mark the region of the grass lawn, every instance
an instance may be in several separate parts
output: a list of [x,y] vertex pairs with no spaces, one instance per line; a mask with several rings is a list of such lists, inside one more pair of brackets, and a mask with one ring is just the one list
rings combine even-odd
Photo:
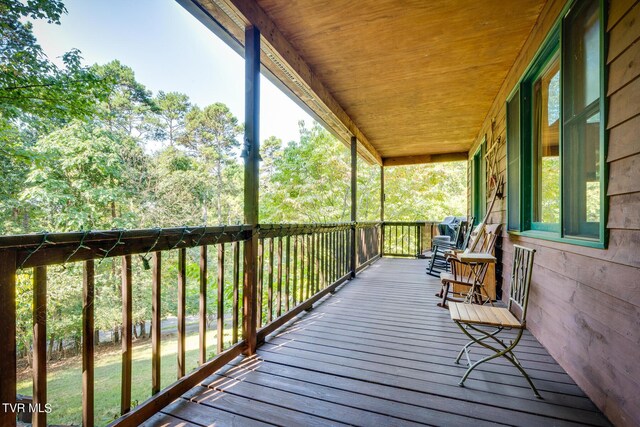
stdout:
[[[81,401],[82,389],[82,356],[75,356],[58,362],[49,362],[47,379],[48,385],[47,394],[52,410],[47,419],[49,424],[80,425],[82,413]],[[121,359],[120,346],[109,346],[96,347],[95,372],[95,425],[105,425],[119,416],[121,385]],[[151,339],[145,339],[134,342],[132,358],[132,401],[133,407],[151,396]],[[161,384],[163,388],[177,380],[177,335],[163,335],[161,353]],[[189,373],[198,366],[198,332],[190,332],[186,338],[186,369]],[[22,372],[19,376],[18,394],[32,396],[31,369]],[[216,331],[207,331],[208,356],[212,357],[215,353],[216,341]],[[225,334],[225,347],[230,341],[231,329],[226,329]]]

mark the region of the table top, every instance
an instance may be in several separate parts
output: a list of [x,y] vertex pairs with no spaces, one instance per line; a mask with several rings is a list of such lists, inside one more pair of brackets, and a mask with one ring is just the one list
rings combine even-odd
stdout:
[[458,259],[462,262],[469,263],[495,263],[497,258],[488,253],[475,253],[471,252],[469,253],[460,253],[457,255]]

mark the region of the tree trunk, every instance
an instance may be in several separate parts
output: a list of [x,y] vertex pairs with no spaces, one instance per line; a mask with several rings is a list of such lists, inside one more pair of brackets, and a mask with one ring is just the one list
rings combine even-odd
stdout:
[[140,323],[140,337],[144,339],[145,337],[146,339],[146,322],[145,320],[141,320]]
[[49,342],[48,351],[48,360],[52,360],[53,358],[53,352],[55,339],[55,335],[53,334],[51,334]]
[[115,327],[113,330],[113,341],[114,343],[118,343],[119,341],[119,327]]
[[97,329],[95,329],[94,332],[94,343],[95,345],[99,345],[100,337],[100,331]]

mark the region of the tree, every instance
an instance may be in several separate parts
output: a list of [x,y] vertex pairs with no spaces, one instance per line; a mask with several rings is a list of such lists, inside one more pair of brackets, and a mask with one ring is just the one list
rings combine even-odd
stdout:
[[42,138],[36,145],[33,150],[37,158],[26,180],[27,188],[22,195],[23,201],[39,211],[39,228],[58,231],[65,231],[130,227],[135,225],[134,212],[125,210],[118,213],[114,212],[115,205],[128,206],[127,200],[134,194],[127,178],[129,165],[125,159],[140,155],[141,150],[130,137],[103,129],[92,123],[85,123],[76,121]]
[[268,185],[274,189],[273,194],[267,194],[268,198],[262,197],[260,202],[266,205],[262,211],[266,217],[260,221],[273,222],[331,222],[349,220],[350,185],[349,154],[342,143],[318,124],[307,129],[302,121],[299,125],[300,131],[300,141],[289,143],[282,153]]
[[47,58],[33,34],[32,25],[28,20],[43,19],[50,23],[59,24],[61,15],[67,11],[60,0],[30,0],[25,2],[17,0],[1,0],[0,8],[0,120],[24,119],[24,115],[53,119],[67,120],[79,117],[90,117],[95,111],[96,99],[103,99],[105,95],[105,87],[100,78],[89,69],[82,66],[80,52],[76,50],[69,51],[62,56],[63,68],[57,66]]
[[174,147],[176,143],[184,134],[186,116],[191,108],[191,104],[187,95],[179,92],[169,92],[159,91],[154,100],[157,110],[150,120],[153,133],[154,139],[161,141],[166,141],[170,147]]
[[[237,160],[237,151],[240,145],[238,141],[242,128],[227,106],[221,103],[216,103],[201,109],[196,106],[191,109],[186,116],[185,134],[179,141],[180,145],[186,148],[190,154],[198,159],[204,165],[206,173],[215,179],[215,196],[217,220],[219,224],[242,218],[238,203],[232,203],[240,198],[240,169]],[[204,215],[205,223],[208,218],[206,211]]]
[[135,138],[142,139],[148,136],[150,130],[148,120],[151,114],[157,111],[151,92],[143,85],[136,80],[134,71],[116,59],[104,65],[95,65],[90,69],[108,84],[108,95],[105,101],[101,105],[101,116],[109,130],[113,132],[119,131]]

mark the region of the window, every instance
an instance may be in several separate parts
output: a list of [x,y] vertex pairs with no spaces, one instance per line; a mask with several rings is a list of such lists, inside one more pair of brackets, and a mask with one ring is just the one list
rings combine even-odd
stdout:
[[475,218],[475,222],[478,223],[483,220],[486,209],[486,163],[484,158],[485,156],[485,140],[483,142],[473,156],[471,173],[472,181],[472,214]]
[[508,230],[529,233],[538,237],[602,247],[604,243],[605,196],[604,191],[604,163],[605,129],[602,117],[604,98],[602,73],[604,68],[602,50],[604,33],[601,27],[601,5],[599,0],[576,1],[551,32],[543,46],[507,102],[507,184]]

